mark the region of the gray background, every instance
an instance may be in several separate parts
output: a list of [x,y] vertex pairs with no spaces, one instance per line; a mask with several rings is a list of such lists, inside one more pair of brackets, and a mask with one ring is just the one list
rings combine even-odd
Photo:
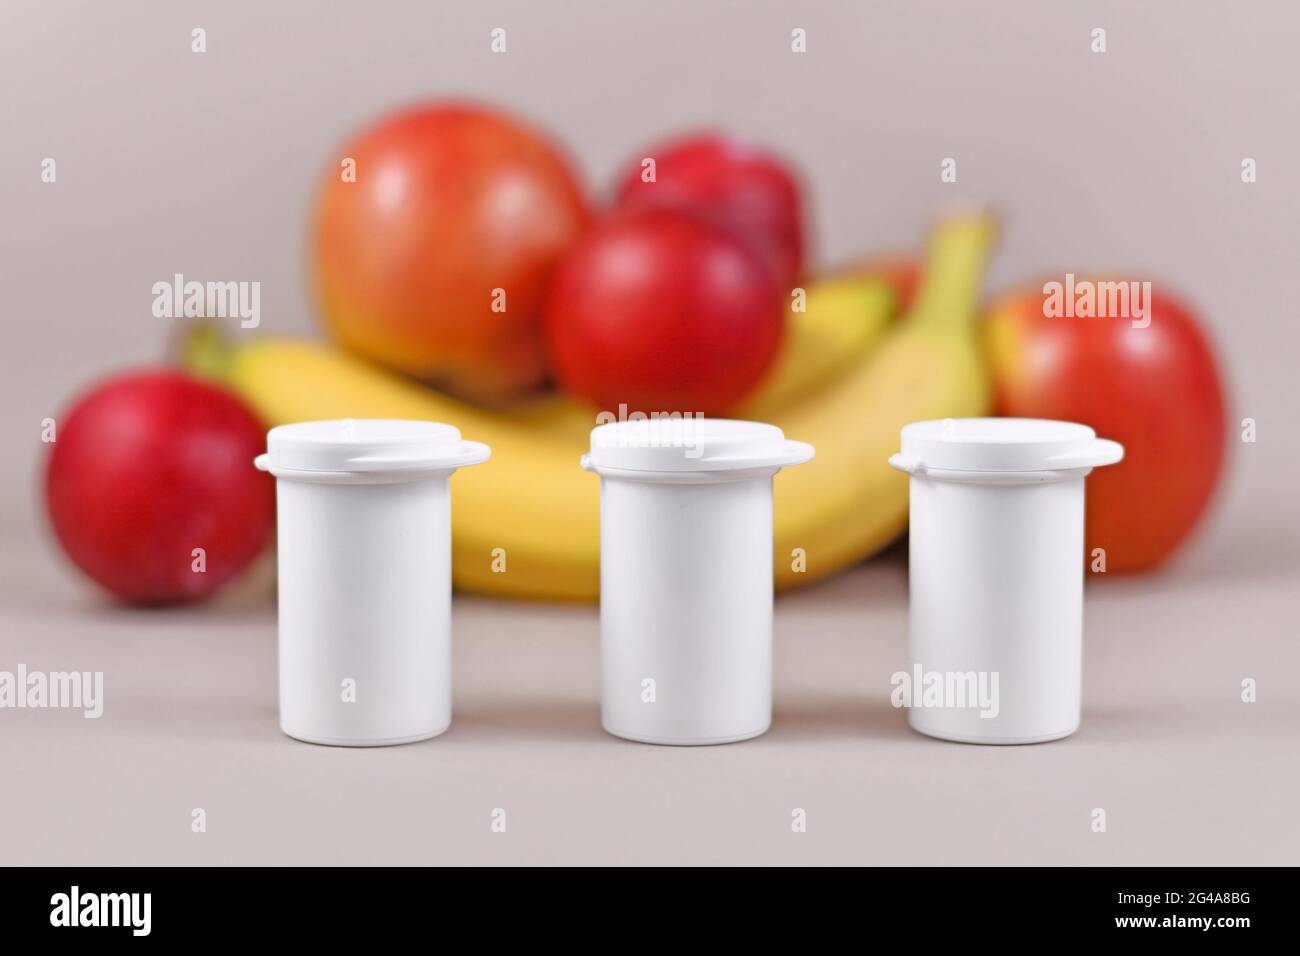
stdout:
[[[1300,19],[1293,4],[637,3],[9,3],[0,8],[0,421],[8,452],[0,478],[0,668],[105,670],[107,710],[99,722],[61,711],[0,711],[0,863],[495,862],[1296,863],[1300,844],[1293,813],[1299,795],[1300,655],[1296,648],[1300,439],[1296,375],[1300,132],[1294,40]],[[309,200],[334,146],[373,116],[419,97],[465,94],[513,109],[565,141],[593,191],[603,192],[618,166],[665,133],[716,124],[780,147],[806,172],[818,262],[918,244],[935,215],[956,202],[992,202],[1006,223],[990,289],[1069,271],[1117,270],[1174,286],[1197,304],[1222,354],[1236,417],[1258,419],[1259,443],[1231,447],[1230,475],[1209,522],[1176,564],[1160,575],[1089,586],[1084,730],[1047,747],[996,749],[942,744],[911,735],[887,702],[889,674],[903,663],[905,566],[898,553],[778,602],[777,726],[767,738],[732,747],[674,751],[615,742],[597,728],[594,609],[457,600],[457,718],[442,740],[370,753],[305,747],[280,736],[275,723],[272,588],[266,564],[211,607],[160,612],[116,610],[73,576],[49,542],[36,496],[41,424],[92,378],[159,357],[178,323],[152,318],[150,285],[173,275],[262,282],[262,332],[315,334],[302,247]],[[487,32],[506,27],[510,52],[491,55]],[[959,183],[939,184],[942,157],[958,158]],[[1241,678],[1259,680],[1259,703],[1239,703]],[[509,832],[489,833],[491,808],[507,808]],[[190,833],[190,808],[207,809],[209,833]],[[790,833],[791,808],[808,810],[809,833]],[[1091,808],[1107,808],[1109,832],[1089,832]],[[792,27],[808,30],[808,53],[789,53]],[[1240,183],[1242,157],[1258,160],[1259,183]],[[1089,31],[1107,28],[1109,52],[1091,54]],[[43,157],[58,160],[58,184],[40,183]],[[192,27],[207,29],[208,53],[190,53]]]

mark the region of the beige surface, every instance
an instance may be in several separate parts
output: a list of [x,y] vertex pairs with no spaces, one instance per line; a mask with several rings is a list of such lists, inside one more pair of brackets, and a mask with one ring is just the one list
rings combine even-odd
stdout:
[[[903,666],[905,568],[897,555],[779,602],[775,726],[763,739],[696,750],[636,745],[605,736],[597,724],[597,620],[594,609],[456,601],[456,718],[448,735],[420,744],[377,750],[345,750],[300,744],[278,733],[275,710],[274,620],[265,592],[255,588],[218,608],[160,613],[104,610],[42,562],[4,555],[5,615],[0,659],[48,670],[74,666],[105,671],[105,713],[97,722],[68,711],[0,711],[0,766],[10,769],[0,793],[0,863],[134,864],[243,863],[1147,863],[1296,863],[1299,858],[1297,736],[1300,729],[1300,661],[1293,630],[1297,599],[1281,589],[1287,572],[1253,566],[1223,575],[1192,566],[1162,581],[1108,581],[1088,591],[1084,725],[1068,741],[1028,747],[994,748],[936,742],[911,733],[888,701],[890,673]],[[1259,703],[1239,702],[1242,677],[1259,680]],[[488,826],[495,807],[507,810],[507,833],[494,835]],[[808,833],[790,832],[791,810],[807,810]],[[1109,832],[1092,834],[1089,814],[1106,809]],[[207,811],[207,833],[189,830],[194,807]]]
[[[0,6],[0,363],[0,574],[0,668],[104,670],[108,702],[99,722],[61,711],[0,711],[0,863],[269,862],[1297,862],[1300,719],[1298,469],[1300,393],[1296,388],[1300,123],[1294,105],[1297,8],[1290,4],[981,4],[657,4],[225,4],[201,11],[166,2],[115,4],[16,0]],[[1238,416],[1258,419],[1259,443],[1234,446],[1230,477],[1207,529],[1170,574],[1089,588],[1085,727],[1072,740],[1034,748],[992,749],[940,744],[912,736],[887,703],[888,677],[903,662],[904,580],[897,556],[778,603],[777,726],[758,742],[693,751],[641,747],[604,738],[596,724],[596,622],[592,609],[457,602],[457,724],[444,739],[406,748],[360,753],[308,747],[279,736],[274,715],[274,621],[265,581],[206,609],[151,613],[108,608],[69,573],[46,541],[35,496],[40,424],[91,378],[156,357],[176,325],[150,316],[150,284],[171,276],[262,281],[263,332],[308,332],[313,326],[301,252],[311,188],[334,144],[368,117],[414,97],[455,91],[502,104],[555,131],[599,190],[622,161],[668,131],[716,122],[784,148],[808,174],[819,261],[916,244],[937,210],[955,200],[992,201],[1007,217],[992,288],[1043,275],[1119,267],[1180,289],[1197,303],[1223,354]],[[798,59],[787,48],[792,26],[808,29],[809,53]],[[488,29],[509,29],[509,54],[488,54]],[[1109,53],[1088,53],[1091,27],[1108,28]],[[938,183],[942,157],[959,159],[959,183]],[[1241,157],[1258,159],[1259,183],[1239,183]],[[207,28],[209,53],[189,53],[191,27]],[[508,834],[489,833],[491,808],[507,808]],[[1244,677],[1259,680],[1259,703],[1238,702]],[[58,159],[59,183],[38,181],[43,157]],[[790,833],[791,808],[808,810],[809,833]],[[1110,814],[1105,836],[1088,831],[1092,807]],[[208,833],[190,833],[191,808],[208,810]]]

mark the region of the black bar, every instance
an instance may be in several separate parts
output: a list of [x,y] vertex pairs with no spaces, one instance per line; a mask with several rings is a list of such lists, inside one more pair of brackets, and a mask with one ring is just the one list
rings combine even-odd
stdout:
[[754,869],[717,873],[678,869],[666,873],[632,869],[606,874],[529,872],[525,870],[339,869],[216,869],[38,868],[1,870],[0,921],[7,943],[32,938],[90,943],[144,941],[245,942],[263,939],[263,928],[296,943],[419,939],[438,947],[465,933],[488,940],[514,927],[536,930],[535,942],[578,937],[607,922],[622,923],[630,946],[641,933],[645,944],[685,920],[720,921],[742,936],[771,934],[782,927],[816,934],[845,931],[864,941],[886,931],[921,932],[924,938],[1042,942],[1049,931],[1055,944],[1101,935],[1182,945],[1200,939],[1230,943],[1255,930],[1283,930],[1290,921],[1282,910],[1295,876],[1290,870],[1183,868],[1099,869],[895,869],[785,873]]

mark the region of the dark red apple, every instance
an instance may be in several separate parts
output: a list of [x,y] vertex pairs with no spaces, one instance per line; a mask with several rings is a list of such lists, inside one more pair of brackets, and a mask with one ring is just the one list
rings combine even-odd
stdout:
[[[772,269],[778,285],[787,291],[797,283],[803,269],[805,249],[801,191],[797,175],[783,159],[765,150],[724,136],[705,134],[658,145],[637,158],[619,182],[616,194],[618,209],[625,211],[653,209],[687,209],[733,229],[755,248]],[[654,160],[652,181],[646,160]]]
[[253,458],[265,449],[265,430],[240,401],[228,392],[172,371],[152,370],[119,375],[91,389],[58,419],[46,477],[47,506],[56,537],[73,563],[101,586],[126,601],[148,604],[174,603],[207,597],[243,571],[267,543],[274,517],[274,479],[254,469]]
[[724,414],[752,391],[773,360],[782,335],[785,297],[757,252],[724,227],[680,211],[654,210],[613,217],[590,230],[562,261],[554,276],[543,317],[554,374],[567,392],[611,413],[624,403],[630,411]]

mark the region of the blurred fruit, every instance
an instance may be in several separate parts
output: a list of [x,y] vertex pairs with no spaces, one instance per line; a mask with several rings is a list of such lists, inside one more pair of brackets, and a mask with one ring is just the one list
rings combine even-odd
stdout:
[[[535,403],[507,415],[470,406],[385,373],[328,346],[287,340],[251,339],[223,347],[207,333],[193,337],[185,359],[191,367],[226,381],[270,424],[324,418],[403,417],[455,422],[466,436],[493,446],[492,461],[452,477],[453,577],[458,588],[496,596],[596,600],[599,586],[599,485],[577,465],[595,422],[591,412],[559,399]],[[922,418],[985,414],[987,410],[986,378],[972,337],[981,271],[992,233],[983,219],[942,224],[932,243],[931,267],[920,309],[878,348],[816,394],[772,418],[791,437],[815,442],[818,457],[806,466],[781,472],[775,480],[775,570],[778,587],[794,587],[828,576],[888,544],[904,526],[907,513],[907,478],[887,466],[903,423]],[[807,554],[807,572],[793,571],[790,554],[797,547]],[[504,547],[509,572],[493,573],[493,552]],[[796,476],[817,467],[807,480]]]
[[65,552],[80,569],[104,588],[127,601],[156,604],[194,600],[211,595],[250,564],[267,542],[274,514],[274,486],[271,477],[254,470],[252,459],[264,450],[265,430],[231,393],[172,371],[145,371],[115,377],[81,396],[71,410],[56,420],[57,431],[46,475],[46,499],[53,528]]
[[[775,479],[775,563],[777,587],[791,586],[833,572],[886,546],[906,527],[908,512],[908,478],[887,465],[889,456],[897,451],[901,426],[916,420],[987,415],[991,404],[989,384],[977,332],[982,276],[996,233],[991,220],[972,216],[941,222],[930,239],[926,271],[911,311],[867,358],[830,387],[773,419],[789,436],[813,444],[818,454],[809,464],[780,472]],[[795,571],[791,553],[798,548],[806,552],[807,570]]]
[[835,279],[861,277],[879,278],[888,283],[898,301],[898,311],[903,314],[910,311],[923,276],[922,264],[912,256],[903,254],[885,254],[872,256],[845,264],[827,273],[825,279]]
[[[798,282],[804,263],[804,231],[801,190],[794,170],[780,157],[751,145],[718,135],[703,134],[661,144],[636,159],[617,186],[616,201],[620,210],[684,209],[701,214],[736,231],[759,252],[772,269],[779,288],[786,292]],[[654,181],[648,181],[644,159],[654,159]]]
[[1045,317],[1042,285],[1007,296],[992,309],[986,332],[999,414],[1060,419],[1083,423],[1126,447],[1122,463],[1094,472],[1087,480],[1086,548],[1105,548],[1107,572],[1144,570],[1159,565],[1182,543],[1206,509],[1224,465],[1227,431],[1224,393],[1211,347],[1200,331],[1191,310],[1164,292],[1151,295],[1149,325],[1137,328],[1129,318]]
[[569,394],[604,410],[662,411],[724,413],[753,391],[777,352],[784,321],[783,296],[757,254],[727,230],[680,210],[653,210],[613,217],[591,228],[557,266],[545,306],[545,332],[554,375]]
[[788,311],[785,336],[773,366],[764,377],[756,393],[744,403],[739,413],[741,417],[763,420],[787,410],[797,402],[834,381],[857,362],[881,339],[897,311],[895,295],[885,280],[873,277],[853,277],[816,280],[807,286],[803,312]]
[[[257,338],[221,342],[212,326],[198,327],[187,343],[185,363],[197,373],[216,378],[241,395],[264,421],[272,425],[332,418],[411,418],[454,423],[466,438],[489,444],[493,458],[482,466],[457,472],[451,479],[453,580],[459,589],[501,596],[579,600],[595,600],[599,585],[599,490],[578,464],[595,423],[593,413],[562,399],[551,398],[532,402],[506,414],[471,405],[391,374],[326,344],[289,339]],[[505,548],[508,573],[492,571],[495,548]]]
[[315,281],[325,323],[340,342],[360,356],[482,402],[498,402],[540,385],[545,373],[539,311],[544,284],[559,256],[579,234],[588,214],[568,162],[547,140],[513,120],[477,106],[440,104],[415,108],[383,120],[340,149],[338,162],[355,162],[355,182],[346,181],[338,164],[331,166],[317,202],[314,242]]

